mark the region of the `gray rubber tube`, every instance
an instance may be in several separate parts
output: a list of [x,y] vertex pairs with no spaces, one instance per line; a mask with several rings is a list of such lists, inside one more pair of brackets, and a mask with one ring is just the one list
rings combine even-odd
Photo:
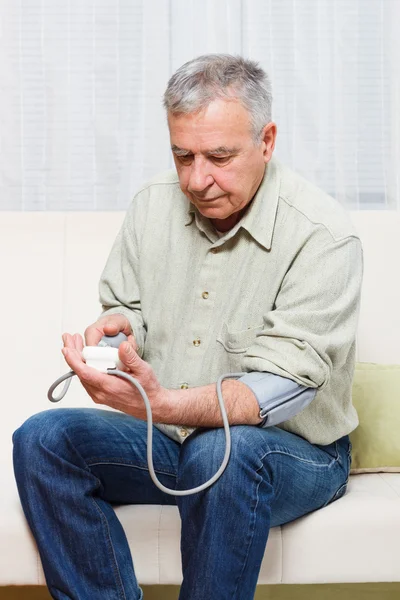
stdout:
[[[194,488],[186,490],[174,490],[166,487],[159,481],[154,471],[152,446],[153,442],[152,428],[153,424],[150,402],[144,389],[138,381],[125,372],[115,369],[108,369],[107,373],[127,380],[137,389],[142,397],[145,404],[147,419],[147,460],[151,479],[158,488],[169,495],[181,496],[190,495],[204,490],[217,481],[224,471],[229,461],[231,446],[231,439],[228,419],[222,395],[222,381],[226,379],[243,377],[246,373],[234,373],[221,375],[217,381],[216,385],[217,389],[217,395],[225,432],[226,442],[224,458],[217,472],[206,482]],[[52,402],[58,402],[65,396],[71,382],[71,378],[75,375],[75,371],[70,371],[56,380],[48,390],[48,399]],[[53,398],[53,392],[60,383],[67,380],[60,395]]]

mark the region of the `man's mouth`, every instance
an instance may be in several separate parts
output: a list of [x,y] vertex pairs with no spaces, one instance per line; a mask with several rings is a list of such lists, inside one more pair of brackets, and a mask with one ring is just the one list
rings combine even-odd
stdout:
[[199,197],[193,194],[192,194],[196,200],[200,201],[201,202],[209,202],[214,201],[220,198],[221,196],[213,198],[205,198]]

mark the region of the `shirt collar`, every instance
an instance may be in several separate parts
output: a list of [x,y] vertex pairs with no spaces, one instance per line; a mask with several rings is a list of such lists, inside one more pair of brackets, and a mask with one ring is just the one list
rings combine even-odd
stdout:
[[[260,185],[247,211],[240,221],[227,234],[230,238],[242,227],[248,231],[255,240],[268,250],[271,248],[274,228],[275,224],[280,190],[280,183],[279,162],[272,158],[267,165]],[[186,225],[189,225],[195,221],[197,226],[204,232],[209,233],[214,230],[209,219],[203,217],[195,206],[190,203]]]

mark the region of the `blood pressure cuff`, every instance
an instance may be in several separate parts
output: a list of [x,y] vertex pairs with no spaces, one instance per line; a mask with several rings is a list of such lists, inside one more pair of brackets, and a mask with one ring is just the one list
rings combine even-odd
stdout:
[[284,422],[290,419],[299,413],[311,403],[315,396],[317,391],[316,389],[300,385],[290,379],[267,372],[250,372],[238,379],[248,386],[253,392],[260,406],[260,417],[264,420],[258,425],[261,427],[270,427]]

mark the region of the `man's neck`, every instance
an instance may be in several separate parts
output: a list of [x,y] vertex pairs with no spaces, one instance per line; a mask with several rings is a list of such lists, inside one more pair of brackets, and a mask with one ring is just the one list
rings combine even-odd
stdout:
[[241,220],[250,205],[251,205],[253,198],[244,208],[239,211],[234,213],[225,219],[221,220],[217,219],[211,219],[212,224],[217,231],[221,233],[225,233],[230,230],[235,226],[237,222]]

